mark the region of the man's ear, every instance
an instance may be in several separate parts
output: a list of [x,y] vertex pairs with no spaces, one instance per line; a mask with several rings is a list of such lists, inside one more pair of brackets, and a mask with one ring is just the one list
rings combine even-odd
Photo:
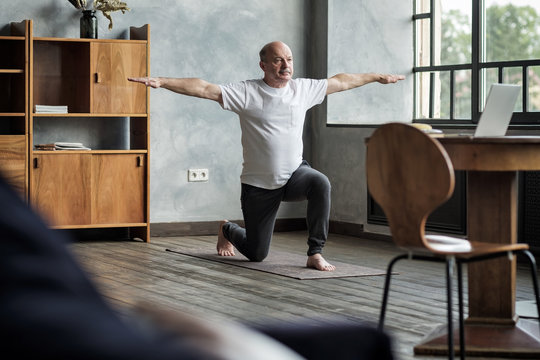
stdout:
[[259,64],[260,68],[264,71],[265,71],[266,64],[262,61],[260,61]]

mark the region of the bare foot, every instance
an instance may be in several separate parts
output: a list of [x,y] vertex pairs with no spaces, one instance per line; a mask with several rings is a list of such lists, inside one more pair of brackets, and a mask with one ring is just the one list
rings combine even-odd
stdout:
[[220,222],[219,230],[218,232],[217,249],[218,255],[223,256],[235,256],[234,247],[225,237],[223,233],[223,226],[229,221],[225,220],[224,220]]
[[306,266],[309,268],[313,268],[317,270],[324,271],[333,271],[337,268],[329,263],[323,258],[321,254],[313,254],[315,255],[308,256],[308,258]]

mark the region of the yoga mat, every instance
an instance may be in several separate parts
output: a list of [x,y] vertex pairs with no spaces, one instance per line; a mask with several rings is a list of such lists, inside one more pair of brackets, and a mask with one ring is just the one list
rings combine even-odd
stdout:
[[533,301],[517,301],[516,304],[516,315],[517,315],[521,318],[525,318],[538,319],[538,313],[536,305],[536,301],[532,300]]
[[236,256],[231,257],[219,256],[215,249],[201,248],[184,248],[168,249],[167,247],[166,251],[232,265],[289,277],[302,280],[314,279],[370,276],[385,275],[385,271],[362,266],[349,264],[336,261],[329,259],[329,262],[336,266],[336,271],[321,271],[305,267],[307,256],[301,255],[275,250],[271,250],[267,258],[262,262],[250,262],[242,255],[236,251]]

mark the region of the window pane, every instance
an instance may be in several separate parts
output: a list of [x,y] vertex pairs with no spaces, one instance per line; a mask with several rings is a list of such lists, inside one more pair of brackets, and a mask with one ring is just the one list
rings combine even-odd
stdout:
[[528,72],[528,86],[529,84],[528,92],[529,100],[528,104],[529,108],[526,110],[536,112],[540,111],[540,66],[535,66],[533,67],[529,67]]
[[440,22],[435,27],[435,35],[437,40],[435,46],[436,53],[435,60],[436,65],[462,64],[471,62],[472,24],[472,0],[468,1],[440,0]]
[[536,0],[485,0],[485,31],[486,41],[485,45],[486,57],[485,61],[503,61],[536,59],[540,58],[540,1]]
[[422,19],[416,21],[416,66],[430,66],[430,19]]
[[[522,75],[522,67],[513,67],[511,68],[505,68],[503,71],[503,83],[509,84],[513,84],[523,86]],[[523,101],[522,92],[520,92],[515,106],[514,111],[522,111],[523,106],[522,101]]]
[[[416,75],[417,96],[416,113],[416,118],[423,119],[423,118],[446,119],[450,119],[450,72],[446,71],[444,72],[423,72]],[[430,118],[430,91],[433,91],[433,100],[432,109],[433,113]]]
[[415,14],[419,14],[428,13],[430,10],[430,0],[415,0]]
[[472,88],[472,72],[468,70],[455,71],[455,92],[454,115],[454,119],[472,119],[471,110]]
[[481,81],[482,85],[480,88],[480,111],[483,111],[486,99],[490,89],[491,85],[495,83],[499,83],[498,74],[498,68],[489,68],[487,69],[483,69],[481,73]]
[[450,72],[443,72],[435,73],[435,85],[434,89],[436,96],[435,95],[434,114],[434,118],[445,119],[450,119]]
[[416,74],[416,95],[415,118],[420,119],[424,119],[429,118],[429,104],[430,82],[430,72],[421,72]]

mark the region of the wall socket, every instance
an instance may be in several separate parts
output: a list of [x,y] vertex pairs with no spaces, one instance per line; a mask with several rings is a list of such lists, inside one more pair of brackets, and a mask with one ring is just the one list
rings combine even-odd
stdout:
[[207,182],[209,179],[209,173],[208,169],[188,169],[188,182]]

